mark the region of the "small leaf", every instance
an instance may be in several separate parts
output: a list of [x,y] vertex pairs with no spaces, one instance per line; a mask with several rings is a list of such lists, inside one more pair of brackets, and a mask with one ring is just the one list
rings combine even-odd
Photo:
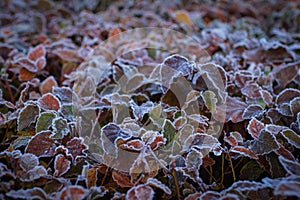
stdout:
[[39,71],[40,70],[41,70],[45,68],[46,64],[46,59],[43,57],[39,58],[35,63],[35,64]]
[[[26,69],[28,72],[35,73],[39,70],[38,69],[35,64],[36,63],[26,58],[21,58],[16,61],[22,68],[20,69]],[[19,74],[21,75],[21,73],[19,70]]]
[[52,112],[45,112],[41,113],[37,120],[36,127],[36,131],[37,133],[44,130],[48,130],[49,128],[52,124],[53,119],[56,117],[56,114]]
[[88,193],[88,191],[81,186],[75,186],[71,185],[71,186],[64,187],[62,191],[59,193],[58,198],[61,199],[65,199],[80,200],[84,199],[87,195]]
[[46,55],[46,51],[44,45],[39,45],[37,46],[28,53],[28,58],[33,61],[35,61],[39,58],[44,57]]
[[300,165],[299,163],[295,161],[289,160],[281,156],[279,156],[279,160],[282,165],[287,172],[291,174],[294,174],[299,176],[300,174]]
[[193,148],[192,149],[188,154],[186,158],[186,167],[192,170],[199,170],[202,164],[202,160],[203,156],[201,152]]
[[251,150],[256,154],[261,155],[267,154],[279,148],[279,145],[274,135],[273,136],[270,132],[263,130],[262,130],[258,138],[251,142],[250,149]]
[[287,130],[283,130],[281,133],[284,138],[287,139],[288,142],[293,145],[297,148],[300,149],[300,136],[292,130],[290,129],[285,129]]
[[288,88],[282,91],[277,95],[276,102],[278,105],[284,103],[288,103],[293,99],[300,96],[300,91],[296,89],[290,88]]
[[187,76],[191,75],[192,72],[194,67],[193,64],[188,61],[188,59],[182,56],[178,55],[174,55],[167,57],[163,62],[163,66],[167,66],[177,71],[182,73],[183,76]]
[[250,120],[249,125],[248,123],[247,129],[249,133],[254,139],[259,137],[260,133],[264,128],[264,124],[255,118],[251,119],[253,120]]
[[251,104],[253,105],[249,105],[244,111],[242,116],[244,120],[245,119],[252,119],[252,118],[261,116],[265,111],[264,110],[260,105],[256,104]]
[[67,120],[62,118],[63,117],[59,117],[55,118],[52,122],[52,127],[54,134],[50,136],[52,137],[50,138],[61,139],[69,133],[70,131],[67,124]]
[[178,22],[190,25],[191,25],[192,27],[193,23],[190,18],[187,12],[183,10],[180,10],[175,12],[175,17]]
[[164,137],[165,138],[167,139],[166,144],[168,144],[174,139],[177,132],[176,133],[176,129],[170,120],[167,119],[164,121],[163,128],[162,132]]
[[52,76],[50,76],[42,82],[40,86],[40,88],[39,88],[41,93],[44,94],[51,92],[52,92],[52,88],[55,87],[59,86],[58,85],[54,77]]
[[158,188],[165,192],[165,193],[170,195],[172,191],[165,185],[162,183],[157,179],[153,178],[148,178],[146,184],[147,184],[154,187]]
[[55,173],[54,171],[54,176],[58,177],[66,173],[70,168],[70,166],[71,162],[67,159],[66,160],[65,156],[60,154],[61,155],[57,155],[54,162],[54,167]]
[[216,111],[217,101],[216,94],[215,96],[214,92],[208,90],[206,91],[201,93],[201,97],[203,98],[205,105],[211,112],[215,112]]
[[76,164],[76,160],[78,157],[82,157],[87,155],[84,152],[85,149],[87,149],[87,146],[84,144],[82,139],[80,138],[75,137],[73,138],[69,141],[67,142],[66,146],[69,152],[72,156],[73,160]]
[[115,170],[112,173],[112,177],[113,179],[119,186],[124,187],[132,187],[134,185],[130,180],[129,176],[128,176],[125,174],[121,172],[119,172]]
[[240,177],[243,181],[243,179],[250,180],[257,180],[261,175],[264,171],[260,166],[255,160],[251,160],[248,162],[241,168],[240,173]]
[[261,88],[258,84],[254,83],[250,83],[248,84],[241,89],[242,94],[243,94],[249,98],[259,98],[261,96],[260,93]]
[[300,188],[300,183],[297,181],[283,181],[274,189],[274,193],[275,195],[286,196],[292,196],[300,198],[300,192],[299,194]]
[[238,144],[243,142],[243,138],[239,132],[235,131],[234,132],[230,132],[230,135],[228,136],[225,135],[224,140],[225,141],[232,146],[237,146]]
[[134,200],[139,199],[144,200],[153,199],[154,195],[154,191],[153,190],[150,186],[146,185],[138,185],[133,187],[128,191],[126,195],[126,199],[130,200]]
[[54,140],[49,137],[52,134],[54,134],[50,131],[42,131],[34,136],[29,143],[25,149],[26,154],[27,153],[31,153],[39,157],[51,157],[55,155],[56,143],[55,145]]
[[25,128],[29,127],[31,123],[34,123],[40,112],[40,110],[39,106],[31,104],[28,104],[21,110],[19,115],[18,118],[18,131],[22,131]]
[[39,165],[39,162],[38,157],[33,154],[29,153],[26,153],[22,155],[19,160],[19,164],[21,168],[25,171],[27,171],[33,169],[34,167]]
[[88,188],[90,188],[94,186],[96,186],[98,172],[97,168],[92,167],[94,168],[89,169],[87,173],[87,184]]
[[44,166],[35,166],[34,168],[27,171],[26,172],[26,173],[21,176],[20,179],[25,182],[31,182],[47,175],[47,171]]
[[61,107],[60,101],[59,101],[57,97],[56,97],[52,94],[50,93],[46,93],[48,94],[44,94],[38,101],[39,105],[45,110],[53,110],[58,111]]
[[234,146],[231,150],[230,148],[230,152],[232,152],[237,153],[241,155],[246,156],[252,159],[258,159],[258,158],[255,153],[254,153],[250,150],[242,146]]
[[64,61],[71,62],[76,62],[74,63],[81,61],[82,59],[80,58],[75,50],[65,49],[58,49],[53,52],[55,54]]
[[49,198],[47,194],[46,194],[44,190],[38,187],[33,187],[35,188],[25,189],[27,190],[22,189],[18,190],[12,190],[7,192],[6,195],[6,196],[10,197],[14,199],[23,199],[29,197],[32,199],[47,199]]

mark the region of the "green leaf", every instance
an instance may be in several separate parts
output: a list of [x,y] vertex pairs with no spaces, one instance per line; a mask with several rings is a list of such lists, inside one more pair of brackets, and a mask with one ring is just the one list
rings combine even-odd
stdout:
[[45,113],[40,113],[42,114],[38,117],[36,127],[36,132],[39,132],[44,130],[48,130],[49,128],[52,124],[53,119],[56,118],[56,114],[53,112],[43,112]]
[[288,129],[284,130],[281,132],[284,138],[286,138],[289,143],[293,145],[297,148],[300,149],[300,136],[292,130],[291,129]]
[[175,128],[171,121],[167,119],[165,119],[163,126],[163,135],[167,140],[166,144],[170,143],[174,138],[176,134],[177,133]]
[[40,108],[37,105],[29,104],[22,109],[18,117],[18,131],[21,131],[26,128],[30,126],[31,123],[34,123],[40,112]]
[[67,120],[62,118],[63,117],[59,117],[55,119],[54,119],[52,124],[53,132],[56,134],[53,134],[50,136],[51,138],[60,139],[62,138],[69,133],[69,130],[67,124]]
[[205,105],[211,112],[215,112],[216,110],[217,99],[215,93],[211,91],[207,90],[207,91],[201,93],[201,97],[203,98]]

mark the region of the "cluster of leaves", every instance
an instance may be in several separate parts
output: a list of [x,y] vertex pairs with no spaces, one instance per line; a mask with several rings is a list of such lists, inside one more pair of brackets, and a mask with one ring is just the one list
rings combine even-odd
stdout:
[[[300,198],[300,165],[299,161],[300,137],[300,61],[299,52],[300,4],[296,2],[274,1],[254,1],[250,4],[242,1],[200,2],[195,1],[167,3],[143,1],[132,3],[97,1],[76,1],[64,2],[45,0],[12,0],[0,2],[0,64],[1,70],[0,111],[0,180],[0,198],[79,199],[162,199],[197,199],[219,199],[223,198],[242,199]],[[192,56],[202,54],[190,43],[172,37],[166,47],[157,44],[151,49],[143,48],[127,53],[131,42],[115,35],[135,27],[153,27],[170,28],[191,36],[212,56],[212,62],[196,65]],[[110,56],[109,47],[100,46],[108,39],[120,56],[112,60],[105,59],[102,55]],[[179,54],[162,50],[176,48]],[[187,83],[191,87],[186,91],[186,85],[181,83]],[[164,35],[155,35],[159,39]]]

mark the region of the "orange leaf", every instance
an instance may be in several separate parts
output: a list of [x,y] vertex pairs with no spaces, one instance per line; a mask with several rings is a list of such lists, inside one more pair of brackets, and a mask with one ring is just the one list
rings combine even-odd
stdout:
[[190,18],[187,12],[182,10],[178,10],[180,11],[176,11],[175,14],[175,18],[176,18],[178,22],[187,24],[193,26],[193,23]]
[[87,184],[88,188],[93,187],[91,186],[96,186],[97,178],[97,168],[92,168],[88,170],[87,175]]

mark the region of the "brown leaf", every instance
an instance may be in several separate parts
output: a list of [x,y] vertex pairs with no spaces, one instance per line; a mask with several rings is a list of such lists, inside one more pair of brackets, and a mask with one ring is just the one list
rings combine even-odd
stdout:
[[70,166],[71,162],[67,159],[66,160],[65,156],[60,154],[61,155],[57,155],[54,162],[54,170],[55,168],[54,176],[58,177],[66,173],[70,168]]
[[77,200],[81,200],[85,198],[88,193],[88,191],[81,186],[74,186],[70,185],[72,186],[67,186],[59,193],[58,198],[62,200],[68,199]]
[[35,64],[39,71],[40,70],[41,70],[45,68],[46,64],[46,59],[43,57],[39,58],[35,63]]
[[235,123],[240,122],[244,120],[242,117],[244,111],[247,107],[247,104],[240,98],[236,97],[232,97],[228,96],[226,101],[226,105],[218,106],[217,109],[216,113],[214,114],[214,118],[220,121],[224,121],[224,114],[225,116],[225,122],[231,121]]
[[112,173],[113,180],[120,186],[123,187],[132,187],[134,184],[130,181],[130,177],[125,174],[121,172],[119,172],[115,170]]
[[240,154],[244,156],[246,156],[253,159],[258,159],[258,158],[255,153],[254,153],[250,150],[242,146],[236,146],[231,149],[229,150],[232,152]]
[[34,136],[30,141],[27,146],[25,150],[26,153],[30,153],[34,154],[39,157],[51,157],[55,155],[56,144],[55,144],[54,140],[50,138],[50,135],[53,134],[51,131],[42,131]]
[[59,86],[58,85],[54,77],[52,76],[50,76],[42,82],[40,86],[40,88],[39,88],[41,93],[44,94],[52,92],[52,88],[55,87]]
[[59,110],[61,106],[60,102],[57,97],[56,97],[52,94],[50,93],[46,93],[48,94],[44,94],[38,101],[39,105],[45,110],[53,110],[57,111]]
[[25,68],[24,67],[19,70],[19,75],[18,77],[20,81],[28,81],[32,79],[36,76],[36,73],[32,72],[31,72]]
[[88,188],[90,188],[94,186],[96,186],[97,178],[98,171],[97,168],[93,167],[94,168],[89,169],[87,173],[87,184]]
[[16,63],[17,63],[22,67],[26,69],[31,72],[37,72],[38,70],[38,68],[36,66],[34,61],[30,60],[27,58],[21,58],[17,60]]
[[251,98],[259,98],[260,96],[260,92],[261,88],[258,84],[254,83],[249,83],[251,84],[248,84],[241,89],[242,94],[243,94],[248,97]]
[[63,60],[69,62],[80,62],[82,59],[78,56],[76,51],[75,50],[65,49],[58,49],[54,51],[54,55],[55,54],[61,58]]
[[150,186],[146,185],[140,185],[133,187],[128,191],[126,195],[126,199],[131,200],[138,200],[136,199],[142,200],[146,200],[153,199],[154,195],[154,191],[153,190]]
[[46,51],[44,46],[43,45],[39,45],[37,46],[28,53],[28,58],[33,61],[35,61],[40,58],[45,56],[46,55]]
[[73,138],[69,141],[67,142],[66,146],[69,151],[69,152],[72,156],[73,160],[76,164],[76,159],[77,157],[81,157],[87,155],[83,152],[86,148],[87,150],[87,146],[84,144],[82,139],[80,138],[75,137]]
[[249,125],[248,123],[247,129],[250,135],[254,138],[258,138],[260,134],[260,133],[264,128],[264,124],[256,119],[257,118],[252,118],[254,119],[250,120]]

